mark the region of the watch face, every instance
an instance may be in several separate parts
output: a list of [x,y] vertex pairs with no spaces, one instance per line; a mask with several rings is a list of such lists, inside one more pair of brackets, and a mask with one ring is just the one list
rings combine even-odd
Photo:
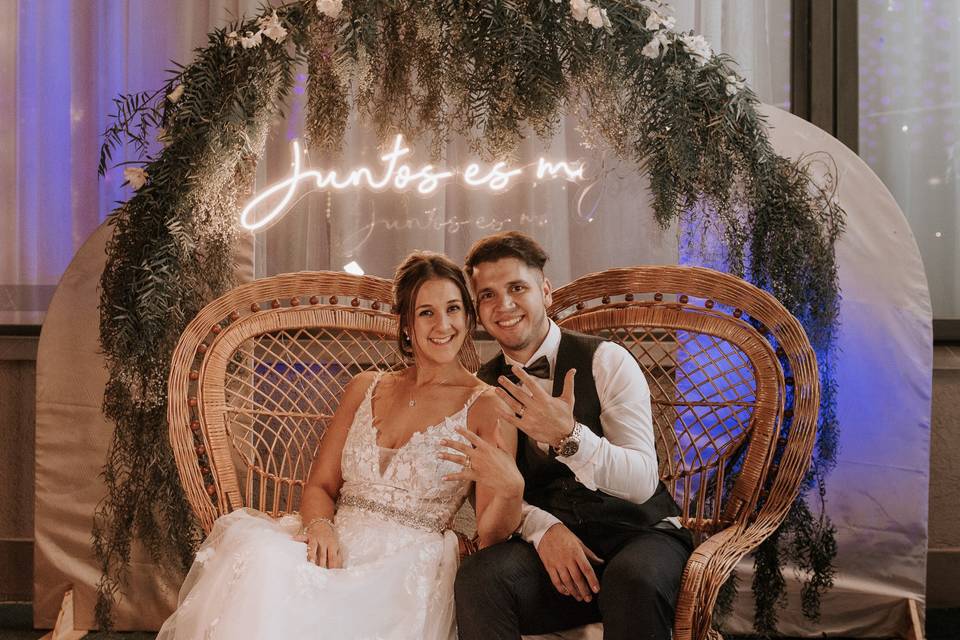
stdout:
[[559,452],[558,452],[560,456],[567,457],[574,455],[578,450],[579,446],[579,442],[576,440],[571,440],[563,443],[560,448]]

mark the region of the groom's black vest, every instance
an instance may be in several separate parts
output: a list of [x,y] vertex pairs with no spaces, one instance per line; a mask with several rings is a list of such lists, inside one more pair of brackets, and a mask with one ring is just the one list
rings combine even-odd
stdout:
[[[526,482],[524,499],[528,503],[550,512],[572,529],[588,525],[605,525],[618,528],[640,528],[652,526],[669,516],[679,515],[679,508],[661,481],[652,497],[640,505],[605,493],[599,490],[593,491],[578,482],[569,467],[539,450],[534,442],[521,431],[518,435],[517,465]],[[597,337],[561,330],[561,337],[553,375],[553,396],[561,395],[565,374],[571,369],[577,369],[574,381],[574,416],[577,421],[590,429],[599,436],[604,436],[600,420],[601,406],[593,374],[593,355],[603,340]],[[502,352],[481,367],[476,375],[490,385],[498,385],[497,378],[507,370]]]

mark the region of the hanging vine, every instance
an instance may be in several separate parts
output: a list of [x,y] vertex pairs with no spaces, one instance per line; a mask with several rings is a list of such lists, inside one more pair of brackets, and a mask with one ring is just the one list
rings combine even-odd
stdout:
[[522,1],[307,0],[280,5],[212,32],[192,63],[174,72],[162,90],[119,97],[114,121],[105,132],[99,170],[103,176],[115,155],[129,146],[139,159],[123,173],[136,193],[110,215],[114,231],[101,284],[101,340],[109,372],[103,411],[117,425],[103,473],[109,492],[95,514],[94,549],[103,569],[97,615],[105,629],[130,559],[131,540],[138,538],[154,557],[187,569],[199,536],[179,486],[165,421],[166,383],[172,349],[189,320],[204,304],[233,286],[232,259],[240,203],[250,192],[256,162],[262,153],[268,129],[292,87],[295,66],[308,65],[306,132],[316,147],[338,150],[353,106],[383,137],[392,132],[428,141],[436,154],[453,133],[467,137],[473,149],[487,157],[510,157],[528,131],[549,138],[565,113],[582,113],[582,131],[591,141],[611,148],[649,174],[655,217],[664,227],[696,211],[699,229],[722,228],[728,270],[772,292],[802,321],[820,358],[824,394],[815,460],[803,492],[780,531],[757,550],[754,584],[757,631],[772,633],[784,591],[783,562],[792,561],[805,572],[804,613],[816,617],[821,593],[831,586],[835,533],[819,502],[812,511],[806,503],[811,489],[822,500],[825,476],[834,462],[837,426],[830,361],[839,301],[834,242],[843,229],[844,213],[826,186],[817,183],[806,161],[782,158],[772,150],[755,97],[727,56],[715,54],[702,36],[677,31],[668,7],[659,2],[614,0]]

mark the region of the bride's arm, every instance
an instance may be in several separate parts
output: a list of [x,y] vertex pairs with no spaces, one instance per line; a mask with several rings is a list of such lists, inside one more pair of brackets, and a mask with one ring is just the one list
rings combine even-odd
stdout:
[[[364,372],[354,377],[345,389],[339,405],[327,428],[312,464],[301,498],[300,511],[303,526],[298,537],[308,543],[308,557],[322,566],[339,566],[339,551],[332,525],[335,509],[335,500],[342,484],[341,456],[351,423],[368,387],[372,382],[374,373]],[[327,555],[327,545],[332,545],[329,561],[322,556]],[[312,558],[314,553],[320,554]],[[319,541],[320,549],[316,548]]]
[[509,538],[520,526],[524,482],[515,462],[517,443],[517,432],[511,425],[498,421],[498,405],[500,401],[493,393],[487,393],[477,400],[468,417],[468,429],[478,434],[489,447],[479,447],[473,456],[472,471],[475,479],[477,526],[480,548],[486,547]]

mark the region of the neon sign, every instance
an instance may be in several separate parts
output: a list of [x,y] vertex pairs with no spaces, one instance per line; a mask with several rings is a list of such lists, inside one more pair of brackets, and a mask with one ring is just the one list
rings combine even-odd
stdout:
[[[462,171],[457,172],[427,164],[414,168],[400,160],[411,153],[401,135],[396,135],[391,150],[379,157],[383,166],[376,170],[368,167],[358,167],[341,176],[334,170],[316,170],[302,166],[302,154],[298,140],[292,142],[292,174],[287,178],[269,187],[250,200],[241,212],[240,222],[243,227],[252,231],[260,230],[275,223],[285,215],[301,184],[306,186],[305,191],[343,191],[349,189],[365,188],[374,191],[394,190],[400,192],[414,191],[424,197],[431,195],[448,182],[457,181],[468,187],[488,189],[493,194],[504,192],[527,174],[539,181],[560,179],[573,182],[584,181],[584,164],[580,162],[553,162],[541,157],[537,162],[525,166],[513,168],[501,161],[485,167],[477,163],[468,164]],[[280,197],[279,203],[271,206],[266,202]]]

